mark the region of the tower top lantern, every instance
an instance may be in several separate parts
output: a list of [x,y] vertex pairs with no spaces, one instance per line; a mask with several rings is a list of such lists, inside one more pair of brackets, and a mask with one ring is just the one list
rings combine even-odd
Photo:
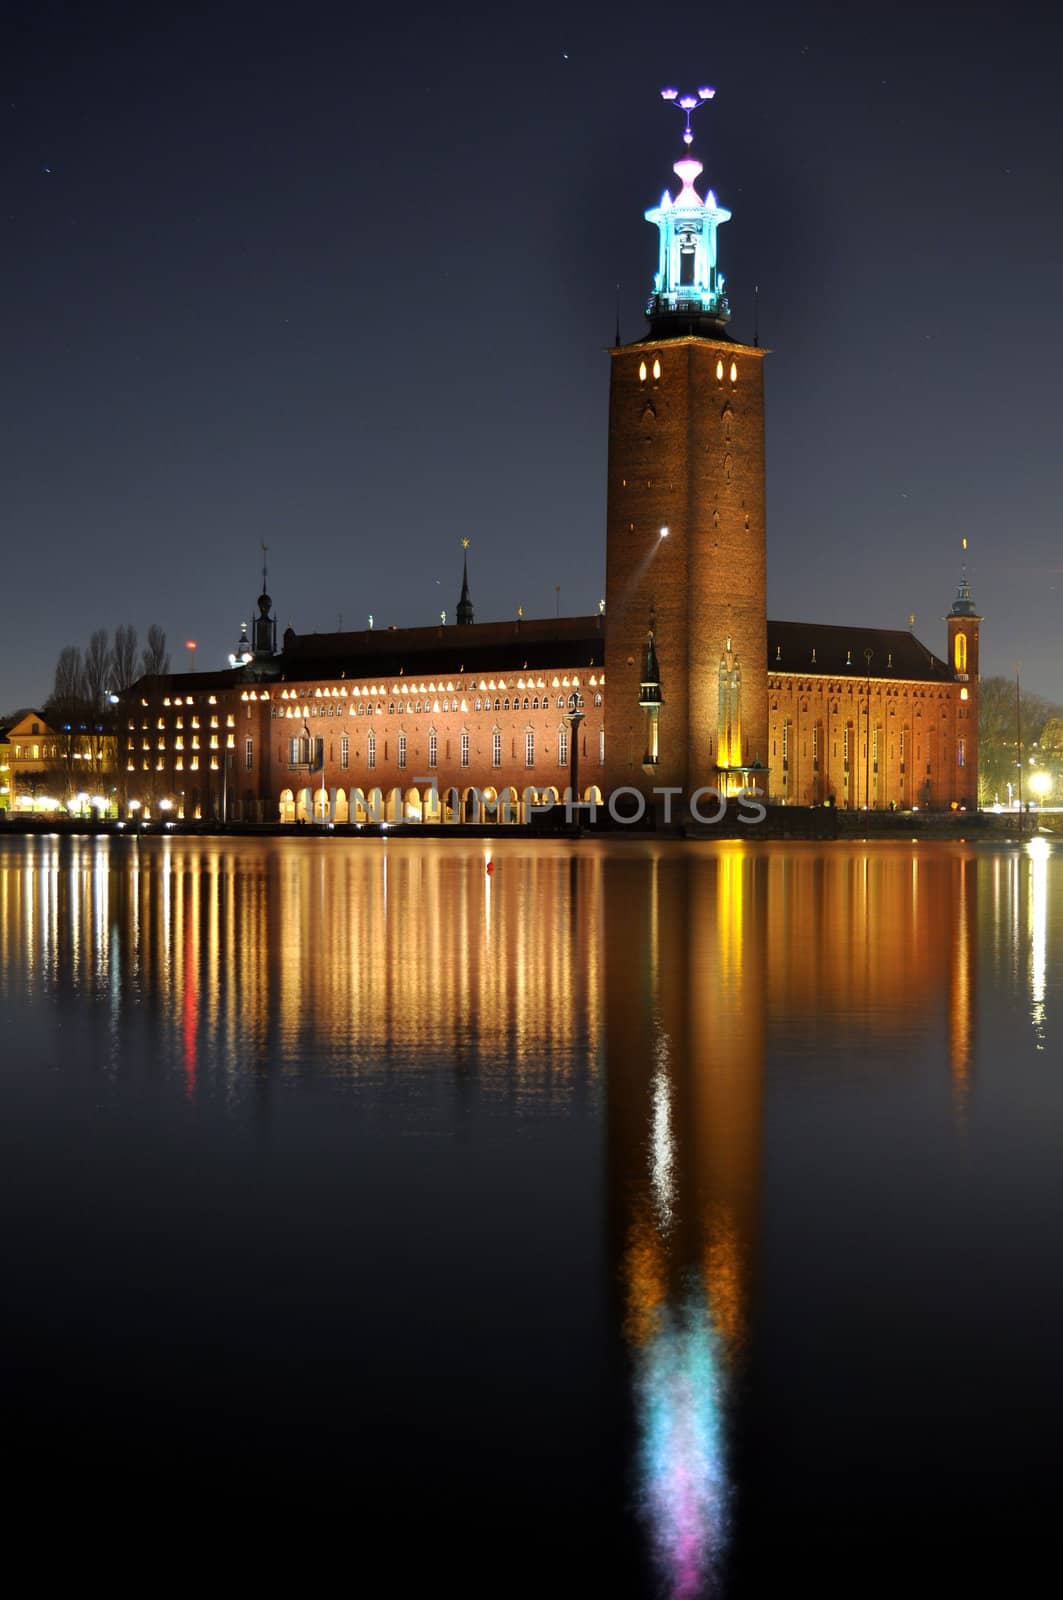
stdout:
[[659,204],[645,212],[646,219],[659,227],[659,263],[647,309],[653,338],[696,335],[719,336],[731,316],[724,288],[724,275],[718,270],[716,229],[731,217],[731,212],[719,205],[711,188],[702,200],[694,185],[704,166],[689,152],[693,139],[692,116],[699,107],[716,95],[713,88],[701,87],[695,93],[683,94],[671,87],[661,90],[662,98],[685,114],[683,141],[687,149],[673,167],[681,185],[675,200],[666,189]]

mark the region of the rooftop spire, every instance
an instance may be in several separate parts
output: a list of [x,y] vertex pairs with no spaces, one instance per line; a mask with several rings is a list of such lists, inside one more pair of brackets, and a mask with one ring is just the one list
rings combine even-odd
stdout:
[[967,538],[963,537],[962,546],[965,558],[962,564],[961,577],[956,596],[950,611],[950,616],[967,616],[974,617],[978,615],[972,597],[968,580],[966,556],[967,546]]
[[462,539],[463,555],[463,578],[461,594],[456,611],[456,622],[460,625],[471,625],[474,621],[474,608],[469,593],[467,562],[467,550],[470,542],[467,536]]
[[715,95],[714,89],[704,87],[688,95],[668,87],[660,92],[665,100],[676,104],[686,117],[683,141],[687,149],[672,168],[682,184],[675,201],[666,189],[659,205],[644,212],[647,220],[658,226],[660,239],[659,264],[647,309],[653,338],[696,335],[719,336],[731,316],[724,288],[724,277],[717,267],[716,227],[730,219],[731,213],[719,205],[711,188],[703,201],[694,185],[704,167],[688,150],[694,137],[690,119],[697,108]]

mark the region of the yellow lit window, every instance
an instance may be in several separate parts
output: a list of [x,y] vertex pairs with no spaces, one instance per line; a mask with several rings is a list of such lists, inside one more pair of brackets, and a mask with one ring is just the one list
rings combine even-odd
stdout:
[[724,370],[722,358],[717,360],[716,371],[716,376],[718,381],[722,381],[724,374]]
[[661,376],[661,364],[659,359],[655,358],[652,369],[654,379],[659,380]]
[[960,691],[960,697],[961,701],[967,701],[969,697],[968,688],[964,687]]
[[645,382],[647,377],[647,369],[646,364],[644,361],[640,363],[639,372],[639,376],[640,382]]
[[957,672],[963,673],[967,672],[967,637],[965,633],[959,632],[955,635],[954,654],[954,665]]
[[733,385],[737,380],[737,367],[736,363],[732,361],[730,368],[730,380]]

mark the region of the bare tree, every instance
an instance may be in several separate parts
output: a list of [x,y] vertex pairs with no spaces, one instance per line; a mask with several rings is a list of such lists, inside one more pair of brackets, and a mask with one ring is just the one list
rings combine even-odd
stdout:
[[85,667],[80,647],[67,646],[61,650],[56,667],[52,693],[43,710],[46,722],[59,734],[59,750],[63,769],[68,785],[73,781],[74,752],[78,749],[81,726],[85,720],[87,704]]
[[80,648],[72,646],[63,647],[57,662],[52,693],[49,703],[61,712],[66,711],[74,715],[79,711],[85,699],[85,678],[84,665]]
[[136,628],[130,624],[115,628],[112,649],[113,687],[116,692],[120,693],[129,688],[137,677],[138,637]]
[[145,675],[166,675],[170,669],[170,660],[166,645],[166,636],[164,631],[159,625],[152,623],[147,632],[147,641],[142,652],[142,670]]
[[89,710],[94,714],[102,711],[106,702],[106,697],[112,685],[112,654],[106,630],[100,629],[93,633],[83,657],[85,696]]

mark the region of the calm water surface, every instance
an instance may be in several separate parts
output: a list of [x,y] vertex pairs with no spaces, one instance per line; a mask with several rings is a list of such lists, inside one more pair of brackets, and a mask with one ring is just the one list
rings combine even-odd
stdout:
[[0,1157],[6,1458],[19,1486],[8,1519],[49,1571],[165,1573],[182,1562],[259,1585],[294,1563],[301,1592],[661,1596],[977,1592],[1002,1565],[1002,1593],[1031,1593],[1020,1573],[1056,1520],[1063,1302],[1062,851],[1046,846],[426,842],[37,839],[0,841]]

